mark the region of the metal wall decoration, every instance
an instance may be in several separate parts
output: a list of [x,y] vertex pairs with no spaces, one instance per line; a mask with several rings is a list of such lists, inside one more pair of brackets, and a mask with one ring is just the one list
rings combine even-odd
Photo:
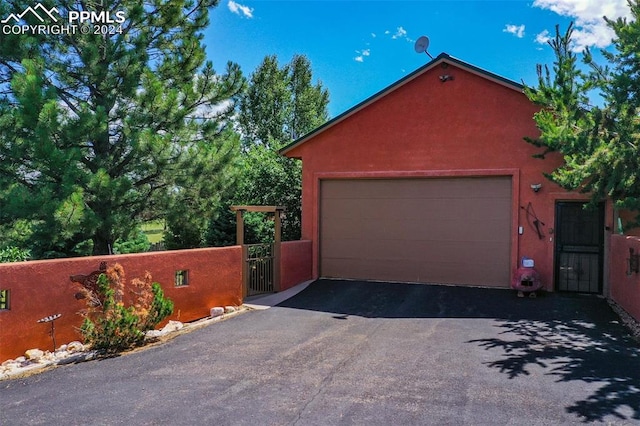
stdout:
[[52,338],[53,346],[53,352],[57,351],[56,350],[55,330],[54,321],[62,316],[60,315],[62,314],[54,314],[38,320],[37,319],[37,323],[51,323],[51,328],[49,333]]
[[[100,275],[106,272],[107,267],[107,263],[103,261],[99,264],[99,269],[90,273],[87,275],[79,274],[70,276],[71,282],[81,284],[86,290],[92,294],[97,295],[97,281]],[[79,292],[75,294],[75,298],[79,300],[87,298],[84,292]]]
[[525,210],[527,221],[530,227],[531,227],[535,230],[537,234],[539,239],[542,240],[545,236],[543,232],[542,228],[546,224],[540,220],[537,216],[531,202],[529,202],[526,207],[522,206],[521,205],[521,209]]

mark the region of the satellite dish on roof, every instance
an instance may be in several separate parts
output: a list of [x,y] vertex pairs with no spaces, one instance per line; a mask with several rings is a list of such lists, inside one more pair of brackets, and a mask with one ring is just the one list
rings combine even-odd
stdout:
[[429,46],[429,38],[426,36],[422,36],[417,39],[415,43],[414,48],[417,53],[425,53],[432,59],[434,58],[429,54],[427,50]]

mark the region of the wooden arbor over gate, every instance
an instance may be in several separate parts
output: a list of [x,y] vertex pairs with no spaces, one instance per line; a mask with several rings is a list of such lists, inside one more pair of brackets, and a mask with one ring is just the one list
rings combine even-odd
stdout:
[[[286,208],[281,206],[255,206],[242,205],[231,207],[231,210],[236,212],[236,244],[242,245],[243,261],[243,297],[264,293],[276,292],[280,290],[280,257],[281,235],[281,214]],[[273,213],[275,228],[273,244],[244,244],[244,221],[243,216],[244,212],[250,212]]]

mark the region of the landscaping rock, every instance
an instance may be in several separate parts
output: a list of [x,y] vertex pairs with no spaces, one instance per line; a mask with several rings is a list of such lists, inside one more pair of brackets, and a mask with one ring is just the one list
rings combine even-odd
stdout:
[[157,338],[163,335],[163,332],[160,330],[148,330],[145,334],[146,337],[149,338]]
[[[100,351],[92,350],[89,345],[85,345],[78,341],[74,341],[60,346],[55,352],[45,351],[38,349],[31,349],[25,352],[25,355],[12,360],[6,360],[0,364],[0,381],[7,379],[23,374],[27,374],[31,371],[45,368],[49,366],[62,365],[87,361],[94,359],[100,356]],[[184,328],[188,329],[194,327],[193,323],[185,325],[178,321],[169,321],[165,327],[161,330],[151,330],[146,333],[146,337],[158,337],[178,331]],[[226,312],[236,312],[237,308],[230,306],[218,307],[211,308],[211,317],[220,317]]]
[[60,349],[54,353],[54,362],[55,360],[64,359],[70,356],[71,354],[65,350],[60,350]]
[[160,330],[150,330],[145,333],[146,338],[157,338],[165,335],[179,330],[183,328],[184,324],[178,321],[170,321]]
[[220,307],[215,307],[210,309],[210,316],[213,317],[217,317],[223,315],[225,311],[224,308]]
[[77,363],[92,360],[98,356],[98,351],[89,351],[87,352],[81,352],[73,354],[69,354],[65,357],[60,359],[56,362],[59,365],[64,365],[73,363]]
[[30,349],[25,352],[25,358],[28,360],[32,361],[36,361],[40,359],[44,356],[44,352],[42,350],[36,349]]
[[22,366],[19,364],[15,364],[11,363],[13,364],[8,364],[0,368],[0,379],[8,378],[9,377],[14,374],[15,374],[19,371]]
[[164,334],[180,330],[184,327],[183,323],[182,323],[178,321],[169,321],[160,331]]
[[608,301],[613,310],[616,312],[621,319],[624,325],[626,326],[630,333],[636,340],[640,342],[640,322],[628,313],[619,305],[614,301],[612,299],[608,299]]
[[39,362],[44,363],[48,362],[52,362],[56,361],[59,355],[57,352],[53,353],[49,351],[46,351],[43,356],[43,357],[38,360]]
[[78,341],[75,341],[68,343],[66,349],[69,353],[81,352],[86,350],[85,345]]
[[224,309],[225,313],[231,313],[236,312],[236,308],[233,306],[225,306]]

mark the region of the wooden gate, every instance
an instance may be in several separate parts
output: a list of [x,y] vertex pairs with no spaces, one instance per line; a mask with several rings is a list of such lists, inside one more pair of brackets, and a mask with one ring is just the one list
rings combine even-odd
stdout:
[[251,244],[243,246],[244,258],[246,263],[247,293],[248,296],[259,294],[274,292],[274,244]]
[[[243,274],[244,287],[243,292],[243,297],[265,293],[278,292],[280,288],[280,255],[281,233],[281,214],[286,208],[279,206],[232,206],[231,210],[236,212],[236,243],[243,246],[243,257],[244,261]],[[274,225],[274,237],[275,241],[271,244],[244,244],[244,224],[243,215],[245,211],[252,212],[261,212],[273,215]]]

